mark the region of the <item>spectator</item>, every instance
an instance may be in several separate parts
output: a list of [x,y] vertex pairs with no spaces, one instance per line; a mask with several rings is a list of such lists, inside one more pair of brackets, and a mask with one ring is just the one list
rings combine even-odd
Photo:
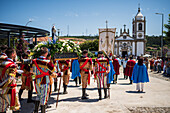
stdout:
[[161,73],[161,69],[162,71],[161,66],[162,59],[159,58],[161,57],[158,57],[157,62],[157,66],[158,72],[156,73]]
[[154,60],[153,57],[150,61],[150,67],[151,73],[153,71],[154,67]]
[[125,75],[126,63],[127,65],[128,58],[126,57],[122,60],[123,63],[123,67],[124,79],[127,79],[129,77]]
[[168,58],[168,60],[166,64],[166,70],[167,76],[170,76],[170,58]]

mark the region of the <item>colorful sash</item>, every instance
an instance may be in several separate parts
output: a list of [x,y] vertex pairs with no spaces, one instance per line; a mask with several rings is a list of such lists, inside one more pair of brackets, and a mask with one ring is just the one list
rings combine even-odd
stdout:
[[12,89],[11,94],[11,100],[10,107],[11,107],[15,106],[16,98],[16,88],[14,88],[18,85],[16,84],[11,84],[10,87],[12,88],[11,91]]
[[[61,70],[62,72],[68,70],[70,68],[68,66],[64,66],[64,69]],[[59,62],[58,62],[61,67],[63,65]],[[67,60],[66,63],[68,63]]]
[[24,74],[22,75],[27,77],[26,82],[26,84],[25,85],[29,87],[30,87],[31,77],[32,74],[31,73],[27,74],[23,73]]
[[49,74],[50,76],[49,71],[45,72],[39,68],[38,64],[37,64],[36,60],[33,60],[34,63],[36,67],[41,73],[42,74],[36,75],[35,79],[40,78],[45,76],[49,76]]
[[90,85],[90,75],[89,70],[82,68],[89,62],[87,61],[91,60],[92,63],[92,60],[91,59],[86,59],[86,61],[82,64],[84,65],[80,66],[80,70],[82,70],[86,72],[88,72],[88,85]]
[[2,80],[3,76],[4,76],[6,71],[9,67],[11,64],[15,64],[14,63],[10,63],[8,64],[3,68],[2,73],[0,77],[0,80]]
[[106,68],[99,62],[100,61],[96,59],[96,62],[100,65],[98,66],[103,67],[101,68],[105,70],[103,71],[99,71],[95,72],[94,77],[95,78],[97,77],[95,76],[99,73],[105,73],[106,72]]

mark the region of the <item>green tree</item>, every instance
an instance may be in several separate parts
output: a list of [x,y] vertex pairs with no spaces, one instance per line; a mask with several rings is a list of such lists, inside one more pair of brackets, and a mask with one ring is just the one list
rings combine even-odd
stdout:
[[166,35],[165,40],[170,41],[170,13],[169,16],[168,24],[166,24],[164,25],[167,30],[168,31],[164,31],[164,32]]
[[96,39],[94,40],[90,40],[83,42],[85,43],[80,44],[80,47],[82,51],[85,49],[91,51],[98,51],[98,47],[99,43],[97,42],[100,40]]

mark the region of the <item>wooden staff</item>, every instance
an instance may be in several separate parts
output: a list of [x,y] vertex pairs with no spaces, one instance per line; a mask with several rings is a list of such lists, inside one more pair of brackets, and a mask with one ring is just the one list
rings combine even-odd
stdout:
[[58,92],[56,104],[56,109],[58,105],[59,96],[59,94],[61,83],[61,78],[63,77],[60,77],[59,87]]

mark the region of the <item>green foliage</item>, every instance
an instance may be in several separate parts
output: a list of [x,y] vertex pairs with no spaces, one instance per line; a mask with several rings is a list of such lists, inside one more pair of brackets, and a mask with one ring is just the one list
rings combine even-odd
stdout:
[[98,51],[98,47],[99,43],[98,41],[100,40],[96,39],[94,40],[90,40],[83,42],[85,43],[80,44],[80,45],[81,50],[85,50],[84,49],[91,51]]
[[166,35],[165,39],[166,41],[170,41],[170,13],[169,16],[168,24],[166,24],[164,25],[167,30],[168,31],[164,31],[164,32]]
[[[161,41],[161,36],[146,36],[147,41],[146,46],[149,47],[153,47],[157,48],[160,47]],[[163,44],[164,46],[168,46],[170,44],[170,40],[167,40],[163,39]]]

